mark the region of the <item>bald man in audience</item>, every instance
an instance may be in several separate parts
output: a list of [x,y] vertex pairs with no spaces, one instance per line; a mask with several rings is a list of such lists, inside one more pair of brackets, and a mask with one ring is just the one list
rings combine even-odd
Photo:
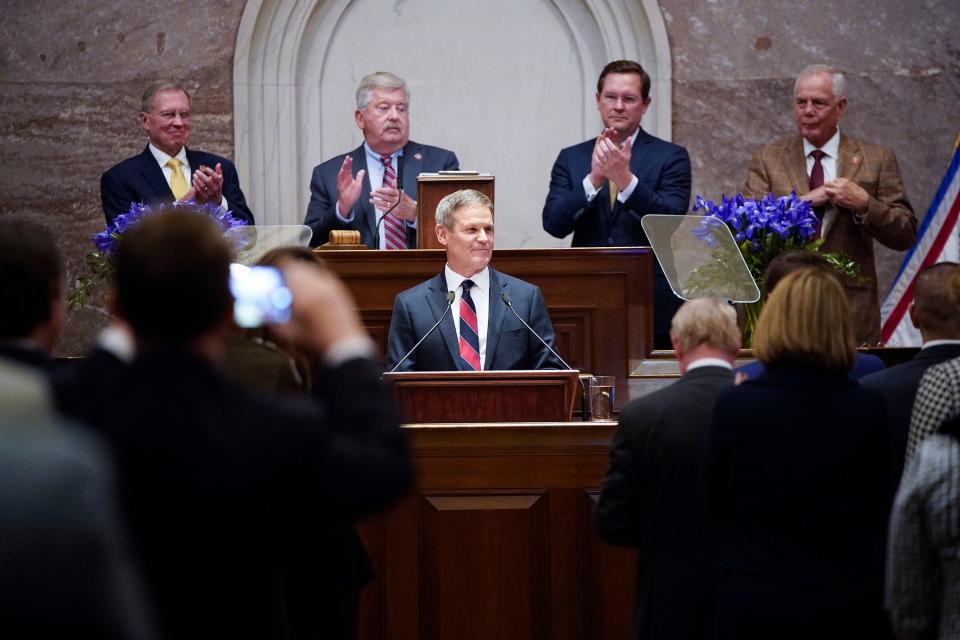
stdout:
[[777,196],[789,195],[793,191],[811,202],[820,220],[819,230],[824,252],[842,252],[858,264],[860,280],[841,279],[851,305],[856,342],[874,344],[880,341],[880,314],[874,258],[874,240],[899,252],[909,249],[916,240],[917,221],[906,195],[896,158],[893,152],[883,147],[855,139],[840,132],[839,124],[848,104],[845,76],[827,65],[810,65],[800,73],[794,88],[794,118],[799,133],[758,148],[752,158],[743,191],[745,196],[759,198],[771,193]]
[[699,638],[704,633],[709,604],[708,528],[699,483],[705,432],[711,421],[716,398],[735,381],[731,368],[741,344],[734,308],[720,300],[698,299],[684,303],[672,319],[671,338],[683,376],[676,383],[626,404],[621,413],[618,428],[611,446],[609,468],[603,480],[601,494],[595,516],[597,530],[607,543],[639,548],[635,601],[635,639],[678,638]]
[[887,403],[890,422],[892,451],[895,464],[895,477],[899,478],[902,472],[912,409],[921,378],[930,367],[960,356],[960,302],[951,291],[951,281],[960,270],[957,263],[945,262],[930,266],[918,275],[914,288],[914,299],[909,308],[910,319],[920,332],[923,340],[922,348],[910,361],[864,377],[860,381],[863,386],[882,392]]

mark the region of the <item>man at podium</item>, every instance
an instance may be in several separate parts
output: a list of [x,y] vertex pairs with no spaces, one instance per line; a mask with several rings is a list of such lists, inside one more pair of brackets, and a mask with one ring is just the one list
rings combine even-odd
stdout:
[[540,288],[488,267],[494,244],[493,205],[485,195],[471,188],[446,195],[437,206],[435,231],[439,242],[446,248],[447,263],[440,275],[396,295],[388,339],[389,371],[457,371],[555,369],[567,369],[544,343],[554,345],[554,331]]

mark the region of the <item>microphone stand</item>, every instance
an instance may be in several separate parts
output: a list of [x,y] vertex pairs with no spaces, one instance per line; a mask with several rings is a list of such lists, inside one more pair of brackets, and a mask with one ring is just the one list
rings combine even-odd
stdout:
[[452,307],[452,304],[455,298],[455,293],[452,291],[447,291],[446,298],[447,306],[440,318],[428,331],[403,357],[390,371],[389,373],[394,373],[400,366],[420,345],[439,325],[449,312]]
[[[513,306],[511,298],[507,292],[502,292],[501,297],[502,301],[505,303],[515,316],[569,371],[575,371],[543,338],[520,316]],[[586,388],[579,374],[577,378],[581,388],[581,408],[582,406],[581,416],[583,421],[587,421],[587,413],[588,401]]]

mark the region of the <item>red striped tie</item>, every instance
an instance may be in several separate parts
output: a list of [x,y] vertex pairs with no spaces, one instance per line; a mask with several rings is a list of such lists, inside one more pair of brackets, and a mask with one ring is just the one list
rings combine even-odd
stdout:
[[[391,250],[398,250],[407,249],[406,232],[404,222],[391,213],[386,215],[383,221],[383,225],[386,249]],[[392,166],[392,157],[388,154],[382,154],[381,158],[384,168],[383,186],[389,188],[396,188],[396,175]]]
[[462,282],[462,295],[459,308],[460,324],[459,350],[462,359],[468,368],[477,371],[481,370],[480,349],[476,308],[469,291],[475,284],[469,279]]

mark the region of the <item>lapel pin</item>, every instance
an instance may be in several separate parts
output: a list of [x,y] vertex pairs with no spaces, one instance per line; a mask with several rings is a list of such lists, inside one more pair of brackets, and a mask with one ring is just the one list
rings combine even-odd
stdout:
[[860,157],[858,156],[854,156],[852,159],[852,164],[857,165],[859,165],[860,161]]
[[418,152],[414,156],[415,159],[419,161],[420,160],[424,159],[423,158],[422,154]]

